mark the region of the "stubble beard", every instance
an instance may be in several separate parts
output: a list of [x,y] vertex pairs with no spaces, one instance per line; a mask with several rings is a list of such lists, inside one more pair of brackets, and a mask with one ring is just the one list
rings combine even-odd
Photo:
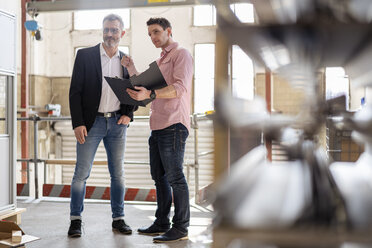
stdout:
[[108,38],[108,37],[104,39],[104,43],[106,46],[107,47],[112,48],[116,47],[119,43],[120,40],[118,40],[120,39],[116,40],[113,38]]

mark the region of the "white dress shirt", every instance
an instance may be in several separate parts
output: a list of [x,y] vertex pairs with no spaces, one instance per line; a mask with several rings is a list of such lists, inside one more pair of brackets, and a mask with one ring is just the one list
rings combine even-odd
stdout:
[[107,55],[103,47],[102,42],[100,45],[100,52],[102,72],[102,91],[99,108],[98,107],[98,112],[104,113],[107,112],[112,112],[116,111],[120,109],[120,102],[114,93],[104,77],[106,76],[111,77],[116,77],[123,78],[123,71],[121,65],[119,49],[116,54],[111,58]]

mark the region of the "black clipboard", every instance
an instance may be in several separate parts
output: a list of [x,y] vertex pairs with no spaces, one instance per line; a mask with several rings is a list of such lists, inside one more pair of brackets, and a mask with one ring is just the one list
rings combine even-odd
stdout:
[[117,97],[122,104],[145,106],[153,100],[149,99],[146,99],[142,101],[133,100],[126,91],[127,87],[134,90],[134,86],[142,86],[150,90],[154,90],[162,88],[168,85],[167,84],[155,60],[149,65],[149,69],[137,76],[133,76],[129,79],[122,79],[115,77],[116,78],[108,77],[104,77]]
[[130,105],[146,106],[147,104],[151,102],[151,99],[147,99],[142,101],[137,101],[130,97],[126,90],[128,88],[135,90],[134,87],[129,79],[113,78],[109,77],[105,77],[106,80],[115,94],[118,99],[119,99],[120,103]]
[[132,85],[137,86],[142,86],[146,88],[147,89],[154,90],[162,88],[166,86],[168,86],[167,85],[163,76],[156,62],[157,61],[155,61],[150,64],[148,69],[140,74],[139,76],[135,75],[130,78]]

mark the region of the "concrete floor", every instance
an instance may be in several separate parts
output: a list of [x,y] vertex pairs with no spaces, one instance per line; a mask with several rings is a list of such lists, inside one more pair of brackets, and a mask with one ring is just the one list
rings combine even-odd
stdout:
[[195,247],[211,247],[211,229],[209,226],[212,220],[213,212],[207,209],[196,206],[191,206],[191,218],[189,232],[189,240],[163,244],[154,244],[150,236],[140,235],[136,232],[137,228],[149,225],[153,222],[156,205],[147,203],[126,203],[125,208],[125,221],[134,231],[132,235],[122,235],[113,232],[111,226],[111,211],[109,201],[86,201],[83,216],[83,234],[81,238],[68,238],[67,233],[69,226],[69,199],[58,199],[44,198],[41,200],[32,200],[25,198],[23,199],[19,198],[17,207],[26,208],[26,212],[22,213],[22,220],[21,227],[25,233],[42,238],[40,240],[27,244],[26,248],[39,247],[51,247],[55,248],[76,247],[82,248],[89,247],[156,247],[163,248],[168,247],[172,248]]

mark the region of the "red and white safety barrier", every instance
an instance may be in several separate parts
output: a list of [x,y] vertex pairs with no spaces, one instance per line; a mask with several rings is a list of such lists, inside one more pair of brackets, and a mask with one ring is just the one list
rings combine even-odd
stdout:
[[[153,189],[126,188],[124,200],[127,201],[145,201],[156,202],[156,191],[157,190]],[[43,196],[52,197],[70,197],[70,193],[71,187],[70,185],[44,184],[43,184]],[[97,199],[110,200],[110,187],[106,187],[86,186],[86,194],[85,199]],[[29,196],[29,189],[28,184],[17,184],[17,196]]]
[[29,184],[17,184],[17,196],[29,196]]
[[[152,201],[152,202],[156,201],[156,193],[155,189],[146,189],[130,188],[126,188],[124,200],[129,201]],[[70,197],[70,190],[71,186],[69,185],[43,184],[43,196],[56,197]],[[106,187],[86,186],[86,194],[85,199],[99,199],[110,200],[110,187]]]

